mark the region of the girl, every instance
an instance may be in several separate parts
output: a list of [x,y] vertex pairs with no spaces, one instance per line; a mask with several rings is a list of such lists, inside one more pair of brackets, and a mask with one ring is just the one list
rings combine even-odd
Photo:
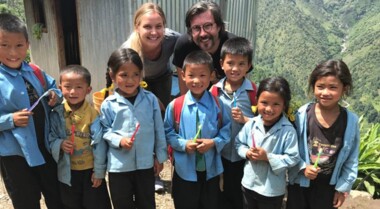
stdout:
[[152,91],[159,99],[163,104],[166,107],[171,100],[172,71],[170,67],[170,58],[173,52],[176,41],[180,35],[179,33],[168,28],[165,28],[166,24],[166,20],[164,12],[157,4],[151,3],[145,3],[135,12],[134,19],[134,31],[130,36],[126,42],[122,44],[121,48],[131,48],[138,52],[144,63],[144,79],[148,85],[148,90]]
[[312,90],[317,102],[307,104],[300,108],[296,116],[296,124],[299,141],[299,148],[301,159],[298,165],[293,168],[289,171],[289,178],[290,184],[288,188],[288,192],[287,209],[304,209],[321,208],[328,209],[340,207],[343,203],[347,194],[350,190],[357,176],[359,141],[359,135],[358,120],[357,116],[339,105],[339,101],[345,96],[349,95],[352,89],[352,79],[347,65],[342,61],[330,60],[316,66],[310,76],[309,81],[309,91]]
[[288,82],[283,77],[274,77],[265,79],[260,82],[257,94],[258,102],[257,108],[259,115],[248,121],[243,127],[236,138],[236,147],[239,155],[247,160],[245,164],[242,182],[242,187],[244,202],[244,208],[255,209],[280,209],[286,188],[286,169],[297,164],[299,160],[296,132],[293,126],[283,112],[288,112],[291,95]]
[[109,172],[109,186],[114,209],[137,208],[146,209],[155,208],[154,175],[159,173],[163,167],[163,163],[167,158],[167,151],[163,123],[157,99],[153,94],[141,88],[140,83],[142,76],[143,64],[137,52],[132,49],[126,48],[122,48],[113,52],[110,57],[108,63],[110,70],[110,76],[117,87],[114,92],[114,94],[107,97],[101,106],[101,122],[105,129],[104,138],[109,143],[107,172]]

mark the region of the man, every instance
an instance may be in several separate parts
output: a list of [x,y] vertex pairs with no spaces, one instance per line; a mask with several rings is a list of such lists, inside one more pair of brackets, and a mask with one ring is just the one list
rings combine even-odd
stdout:
[[[187,33],[180,36],[176,43],[173,58],[173,63],[177,68],[178,76],[182,73],[183,62],[185,58],[190,52],[201,49],[207,52],[212,56],[214,67],[216,71],[216,80],[211,82],[215,83],[225,75],[220,65],[220,51],[224,42],[230,38],[235,37],[235,35],[225,31],[225,25],[222,18],[220,7],[214,2],[208,2],[202,1],[196,3],[187,11],[185,20],[187,29]],[[178,79],[181,96],[186,93],[187,89],[182,79]]]

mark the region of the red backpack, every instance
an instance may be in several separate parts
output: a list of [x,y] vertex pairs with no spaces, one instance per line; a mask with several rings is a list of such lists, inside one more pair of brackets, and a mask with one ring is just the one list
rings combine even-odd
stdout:
[[[183,95],[179,97],[175,99],[174,98],[173,107],[173,114],[174,128],[177,133],[179,133],[180,121],[181,114],[184,102],[185,95]],[[168,149],[168,153],[170,161],[173,162],[173,150],[171,146],[169,144]],[[221,112],[219,112],[217,118],[218,116],[218,127],[220,128],[222,124],[222,116]],[[215,96],[213,94],[213,97],[218,107],[220,108],[220,104],[219,99]]]
[[40,82],[46,92],[47,87],[45,78],[42,71],[38,65],[31,63],[29,63],[30,66],[33,70],[33,72]]
[[[247,90],[248,94],[251,104],[251,106],[256,106],[257,104],[256,96],[257,90],[256,86],[251,80],[251,83],[253,90]],[[213,85],[210,90],[211,94],[215,96],[218,96],[219,92],[218,89],[219,88],[214,85]]]

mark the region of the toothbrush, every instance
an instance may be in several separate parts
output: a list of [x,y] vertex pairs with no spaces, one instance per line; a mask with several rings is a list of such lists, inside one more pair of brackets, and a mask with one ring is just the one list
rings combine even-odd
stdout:
[[135,138],[135,136],[140,127],[140,124],[137,122],[135,130],[132,135],[131,137],[131,141],[134,142]]
[[40,101],[40,100],[46,96],[48,96],[50,91],[46,91],[45,93],[41,95],[37,101],[30,107],[27,109],[30,113],[36,106],[37,106]]
[[319,149],[318,147],[318,151],[317,158],[314,164],[314,168],[317,168],[321,153],[322,153],[323,149],[320,147]]
[[200,132],[202,128],[202,124],[199,124],[198,126],[198,130],[193,140],[194,143],[196,143],[196,141],[199,136]]

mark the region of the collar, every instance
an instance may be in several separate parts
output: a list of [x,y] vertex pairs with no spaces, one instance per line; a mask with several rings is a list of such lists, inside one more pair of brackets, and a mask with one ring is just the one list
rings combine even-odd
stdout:
[[195,99],[191,93],[191,91],[188,91],[185,96],[185,99],[186,105],[190,106],[195,104],[198,103],[202,105],[207,107],[208,106],[211,104],[212,100],[210,100],[212,96],[210,95],[212,94],[207,91],[205,91],[201,98],[198,100]]
[[21,63],[20,70],[15,69],[11,68],[8,67],[2,64],[0,64],[0,68],[2,72],[3,71],[14,77],[15,77],[22,71],[26,72],[30,72],[33,71],[31,67],[24,61]]
[[64,101],[63,106],[64,104],[64,116],[65,118],[69,118],[72,120],[71,123],[76,124],[78,124],[84,117],[87,111],[86,111],[89,107],[89,103],[85,100],[83,104],[78,110],[74,111],[72,111],[72,110],[68,104],[67,101]]
[[[245,91],[249,91],[254,90],[252,84],[250,80],[246,78],[244,78],[242,85],[237,89],[237,93],[238,93],[245,90]],[[225,77],[223,78],[222,78],[219,82],[215,84],[215,88],[216,87],[223,90],[224,92],[225,90],[224,85],[227,78]]]
[[[268,133],[273,133],[277,131],[278,130],[282,129],[282,127],[287,126],[293,126],[289,121],[284,113],[283,115],[282,113],[281,119],[270,129]],[[258,115],[253,119],[256,124],[257,124],[257,128],[264,133],[265,133],[265,130],[261,115]]]

